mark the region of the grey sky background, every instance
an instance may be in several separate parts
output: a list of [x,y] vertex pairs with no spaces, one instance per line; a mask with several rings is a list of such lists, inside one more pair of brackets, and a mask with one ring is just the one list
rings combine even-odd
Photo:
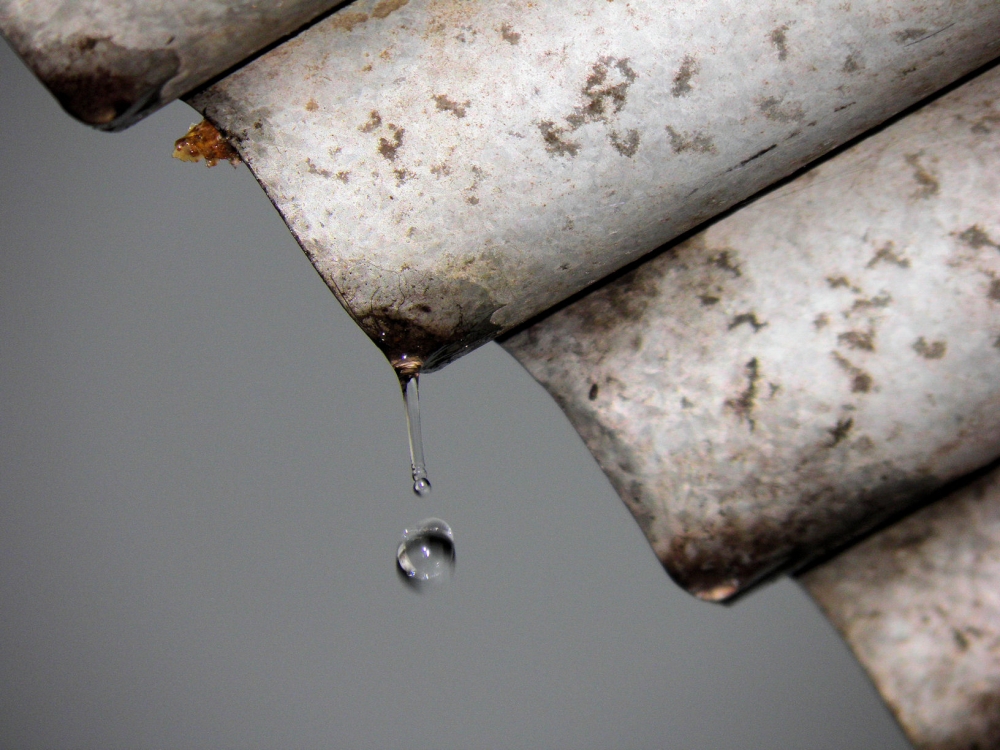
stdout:
[[[171,159],[172,143],[199,117],[179,102],[123,134],[100,134],[72,121],[0,41],[0,725],[0,748],[490,748],[823,750],[909,747],[873,689],[831,627],[794,583],[783,579],[728,608],[697,602],[669,581],[625,508],[553,401],[495,344],[422,380],[424,443],[434,493],[420,500],[410,493],[404,415],[394,374],[379,353],[341,310],[245,167],[190,165]],[[426,595],[413,594],[395,575],[394,553],[402,528],[428,516],[442,516],[456,532],[457,570],[450,584]]]

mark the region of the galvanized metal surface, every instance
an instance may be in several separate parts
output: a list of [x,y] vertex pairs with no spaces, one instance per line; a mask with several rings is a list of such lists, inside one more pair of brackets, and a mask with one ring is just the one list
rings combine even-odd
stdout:
[[926,493],[1000,456],[1000,115],[1000,68],[995,68],[515,336],[504,344],[559,402],[644,530],[665,567],[680,584],[704,599],[723,601],[773,571],[799,563],[868,528]]
[[274,3],[251,0],[51,0],[0,0],[0,30],[69,113],[93,126],[109,130],[119,130],[196,87],[339,4],[343,0],[282,0]]
[[404,354],[430,370],[533,316],[766,186],[1000,54],[1000,5],[993,0],[865,0],[842,4],[767,0],[751,4],[729,0],[677,4],[663,0],[585,3],[562,0],[360,0],[254,61],[192,100],[237,146],[325,280],[363,328],[398,365]]
[[847,640],[916,747],[922,750],[995,750],[1000,747],[1000,469],[877,534],[803,576],[801,581]]

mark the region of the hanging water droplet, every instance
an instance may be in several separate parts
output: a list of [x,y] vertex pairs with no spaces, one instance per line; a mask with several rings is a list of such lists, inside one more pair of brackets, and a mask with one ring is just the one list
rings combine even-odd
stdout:
[[397,560],[400,573],[408,583],[418,586],[434,583],[441,583],[450,579],[455,566],[455,550],[453,534],[450,526],[441,519],[431,518],[423,521],[415,527],[404,530],[401,542],[397,551]]
[[431,485],[428,477],[423,453],[420,420],[419,391],[419,375],[415,372],[411,374],[400,374],[400,381],[406,410],[413,484],[413,491],[419,496],[426,496],[431,490]]

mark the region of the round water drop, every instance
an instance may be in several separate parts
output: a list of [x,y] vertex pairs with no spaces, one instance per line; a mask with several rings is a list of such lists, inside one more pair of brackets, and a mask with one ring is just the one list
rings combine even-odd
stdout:
[[413,489],[414,493],[422,497],[430,493],[432,488],[429,480],[425,477],[418,477],[414,480]]
[[414,527],[405,529],[397,553],[397,559],[399,570],[407,582],[419,586],[432,583],[440,583],[449,580],[455,567],[455,550],[453,534],[448,524],[438,518],[431,518],[423,521]]

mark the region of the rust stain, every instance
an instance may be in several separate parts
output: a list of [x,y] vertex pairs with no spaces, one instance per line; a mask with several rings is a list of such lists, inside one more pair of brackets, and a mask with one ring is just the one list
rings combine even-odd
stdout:
[[974,249],[980,249],[987,246],[1000,250],[1000,245],[993,241],[988,234],[984,231],[982,227],[977,224],[969,227],[957,236],[959,239]]
[[[610,125],[612,116],[620,112],[626,105],[628,90],[639,75],[631,68],[628,59],[604,56],[594,63],[581,91],[584,102],[575,108],[571,114],[565,117],[566,126],[557,125],[553,120],[540,121],[538,125],[546,150],[552,155],[573,157],[579,152],[580,143],[565,137],[589,122],[603,122]],[[640,136],[637,130],[630,130],[624,136],[612,129],[608,135],[609,142],[624,156],[632,156],[638,149]]]
[[761,377],[758,359],[754,357],[746,363],[744,368],[747,381],[747,386],[737,397],[725,400],[725,406],[731,409],[737,417],[746,421],[752,433],[755,428],[755,420],[751,417],[755,404],[755,400],[758,394],[758,384]]
[[640,136],[638,130],[634,129],[629,129],[625,135],[621,135],[616,131],[611,131],[609,136],[612,146],[623,156],[630,158],[634,156],[638,150],[640,142]]
[[371,133],[382,125],[382,118],[377,110],[372,110],[370,113],[369,118],[365,123],[358,128],[361,133]]
[[831,435],[832,440],[830,447],[836,446],[846,438],[853,426],[853,418],[847,418],[845,419],[840,419],[834,427],[828,430]]
[[774,29],[770,35],[770,40],[772,44],[778,51],[778,58],[781,62],[787,60],[789,53],[787,41],[787,32],[789,28],[787,24]]
[[687,54],[682,61],[681,67],[673,80],[673,85],[671,91],[672,95],[676,98],[688,95],[693,89],[691,82],[694,77],[699,71],[699,65],[697,59]]
[[892,264],[903,269],[907,269],[911,265],[909,259],[899,254],[895,250],[895,246],[892,241],[888,241],[882,248],[878,249],[866,265],[870,269],[876,267],[879,263],[884,262]]
[[347,32],[351,31],[357,26],[366,22],[370,18],[366,13],[348,10],[345,10],[338,13],[334,14],[330,20],[330,24],[333,28]]
[[874,342],[875,336],[875,332],[872,328],[866,331],[849,331],[838,335],[838,342],[852,349],[872,352],[876,351]]
[[310,112],[317,111],[320,107],[314,98],[310,98],[305,105],[305,109]]
[[439,94],[432,97],[435,102],[437,110],[451,113],[458,118],[464,118],[466,115],[466,109],[469,105],[471,101],[467,100],[463,103],[459,103],[452,100],[445,94]]
[[214,167],[221,161],[229,161],[235,168],[241,161],[238,153],[214,125],[206,119],[190,128],[186,135],[176,140],[173,152],[173,157],[185,162],[198,162],[204,159],[207,167]]
[[767,326],[768,322],[760,322],[754,312],[740,314],[735,316],[728,325],[727,330],[731,331],[745,324],[750,325],[755,333],[759,332],[762,328]]
[[918,189],[914,192],[913,197],[920,199],[928,199],[938,194],[940,187],[937,177],[923,166],[920,161],[922,153],[910,154],[905,156],[905,161],[914,171],[914,178],[918,185]]
[[580,146],[579,142],[566,139],[564,137],[569,131],[565,128],[556,126],[554,122],[546,120],[539,123],[539,127],[545,146],[546,151],[552,154],[563,156],[575,156],[579,152]]
[[409,0],[380,0],[375,6],[372,11],[372,17],[379,19],[383,19],[387,17],[392,13],[408,4]]
[[859,52],[852,52],[846,57],[842,67],[842,72],[850,74],[857,72],[865,67],[863,59]]
[[742,276],[740,265],[736,261],[736,252],[729,248],[722,249],[715,255],[711,256],[706,260],[706,264],[713,266],[729,273],[736,279]]
[[[159,106],[161,89],[180,71],[180,58],[174,49],[134,49],[117,44],[108,36],[74,35],[44,47],[24,49],[25,60],[37,73],[65,110],[82,121],[99,129],[113,131],[125,128]],[[65,60],[53,69],[52,60]]]
[[852,284],[848,278],[844,276],[827,276],[826,280],[831,289],[846,288],[855,293],[860,293],[860,288]]
[[716,148],[711,137],[699,132],[692,134],[679,132],[669,125],[665,128],[670,140],[671,148],[674,153],[682,153],[686,151],[691,151],[699,153],[716,153]]
[[932,360],[941,359],[945,356],[947,349],[947,345],[945,341],[941,341],[927,342],[924,337],[919,337],[912,346],[913,349],[917,354],[925,359]]
[[797,102],[784,103],[783,100],[776,97],[766,97],[759,102],[759,111],[769,120],[782,123],[799,122],[803,121],[805,117],[801,104]]
[[834,351],[831,354],[835,361],[851,378],[851,392],[856,393],[868,393],[872,390],[874,383],[872,376],[849,361],[838,352]]
[[503,39],[511,45],[516,45],[520,43],[521,34],[515,31],[509,23],[504,23],[499,27],[499,31]]
[[403,138],[405,130],[390,123],[387,127],[392,135],[392,140],[382,137],[379,138],[378,152],[386,159],[390,161],[395,161],[397,154],[403,143]]

